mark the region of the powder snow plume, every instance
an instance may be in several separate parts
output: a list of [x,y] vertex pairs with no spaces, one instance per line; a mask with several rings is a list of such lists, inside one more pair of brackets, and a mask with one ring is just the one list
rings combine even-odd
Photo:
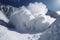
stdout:
[[36,16],[43,14],[44,15],[47,13],[48,9],[47,10],[46,5],[41,2],[40,3],[36,2],[34,3],[30,3],[27,7],[32,13],[35,17]]
[[48,11],[48,10],[45,4],[44,4],[40,2],[41,3],[36,2],[34,3],[28,3],[30,4],[26,7],[24,6],[20,7],[20,9],[16,11],[12,14],[11,15],[11,20],[14,25],[15,25],[17,30],[21,32],[28,32],[32,31],[35,32],[32,30],[38,31],[42,31],[48,28],[55,20],[55,18],[53,18],[47,15],[45,15]]

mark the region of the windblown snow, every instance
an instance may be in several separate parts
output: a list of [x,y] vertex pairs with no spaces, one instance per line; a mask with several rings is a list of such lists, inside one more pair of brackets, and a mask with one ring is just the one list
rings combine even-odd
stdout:
[[33,35],[29,34],[23,34],[13,31],[7,30],[9,29],[5,27],[0,25],[0,40],[38,40],[40,37],[41,33],[39,34],[40,33],[36,34],[31,34]]

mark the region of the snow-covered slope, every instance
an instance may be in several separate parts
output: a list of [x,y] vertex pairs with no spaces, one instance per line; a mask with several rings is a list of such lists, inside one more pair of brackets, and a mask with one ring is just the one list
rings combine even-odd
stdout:
[[4,5],[0,4],[0,10],[8,17],[6,18],[10,18],[11,13],[12,13],[18,9],[19,8],[12,7],[14,6]]
[[37,40],[41,37],[39,36],[43,34],[42,33],[32,34],[23,34],[13,31],[7,30],[9,29],[4,26],[1,26],[0,24],[0,40]]
[[9,20],[4,14],[1,10],[0,13],[0,20],[2,20],[6,22],[7,24],[9,21]]

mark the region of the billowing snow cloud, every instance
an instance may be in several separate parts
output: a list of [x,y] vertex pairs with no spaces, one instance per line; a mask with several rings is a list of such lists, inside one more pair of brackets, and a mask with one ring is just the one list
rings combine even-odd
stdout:
[[48,9],[45,7],[47,6],[42,3],[34,2],[36,3],[30,3],[27,8],[31,11],[31,13],[35,16],[42,15],[40,14],[45,15],[47,13]]
[[[20,32],[32,32],[33,31],[34,32],[34,31],[42,31],[46,29],[55,21],[55,19],[49,16],[45,15],[47,13],[48,9],[46,8],[46,5],[43,4],[43,3],[38,3],[39,2],[31,3],[27,7],[23,6],[20,8],[20,10],[16,11],[11,15],[11,20],[12,22],[16,26],[16,28],[18,31],[20,31]],[[33,31],[33,30],[35,30]]]

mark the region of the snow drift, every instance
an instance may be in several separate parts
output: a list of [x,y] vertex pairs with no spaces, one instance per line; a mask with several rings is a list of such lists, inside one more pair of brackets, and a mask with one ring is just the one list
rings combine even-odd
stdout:
[[46,30],[55,20],[56,19],[49,16],[45,15],[47,13],[48,9],[47,9],[45,4],[36,2],[35,3],[31,3],[26,7],[24,6],[20,7],[20,10],[16,11],[12,14],[11,13],[10,21],[15,25],[16,29],[20,32],[35,32],[40,31],[38,32]]

